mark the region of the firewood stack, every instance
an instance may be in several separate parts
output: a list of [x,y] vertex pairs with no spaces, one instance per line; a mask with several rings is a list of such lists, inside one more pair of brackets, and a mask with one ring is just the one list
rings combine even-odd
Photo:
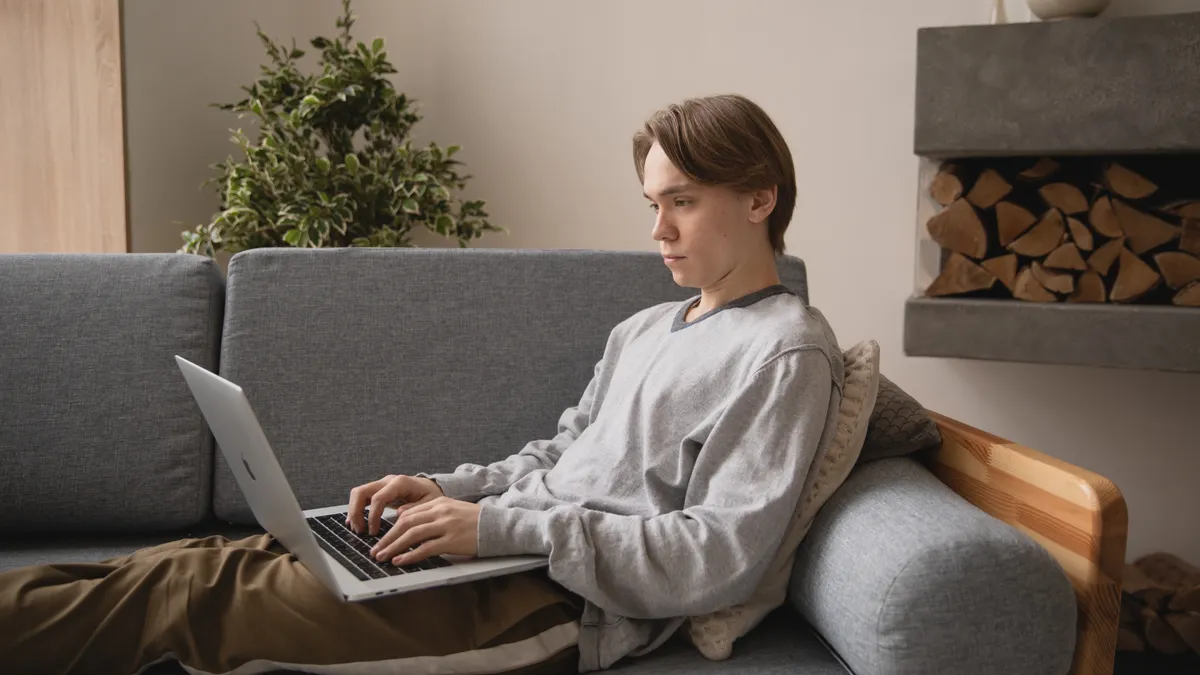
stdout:
[[925,223],[928,232],[943,250],[941,272],[925,291],[928,296],[994,297],[1035,302],[1141,303],[1200,307],[1200,167],[1177,168],[1165,160],[1139,162],[1147,168],[1160,170],[1153,180],[1122,162],[1097,158],[1043,159],[1035,161],[1010,159],[968,160],[944,162],[929,187],[931,197],[943,207]]
[[1200,569],[1170,553],[1151,553],[1125,566],[1118,640],[1118,650],[1149,651],[1172,655],[1183,654],[1190,651],[1200,654]]

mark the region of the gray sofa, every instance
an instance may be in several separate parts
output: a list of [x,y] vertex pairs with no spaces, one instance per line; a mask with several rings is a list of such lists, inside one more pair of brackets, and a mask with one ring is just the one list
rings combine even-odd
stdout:
[[[552,436],[559,412],[578,399],[612,325],[648,304],[685,298],[694,291],[676,287],[655,254],[629,252],[450,250],[266,250],[238,253],[225,276],[214,261],[191,255],[0,255],[0,570],[38,563],[102,559],[166,540],[215,533],[236,537],[259,532],[172,358],[176,353],[243,386],[304,508],[343,503],[351,487],[388,473],[447,470],[464,461],[480,462],[505,456],[532,439]],[[771,673],[804,675],[1061,674],[1069,671],[1075,639],[1076,599],[1063,571],[1035,541],[961,499],[912,457],[862,463],[822,511],[797,556],[788,602],[737,645],[729,661],[708,662],[681,639],[646,657],[620,662],[614,670],[626,673]],[[782,281],[806,297],[805,270],[800,259],[785,259]],[[172,664],[154,672],[182,672]]]

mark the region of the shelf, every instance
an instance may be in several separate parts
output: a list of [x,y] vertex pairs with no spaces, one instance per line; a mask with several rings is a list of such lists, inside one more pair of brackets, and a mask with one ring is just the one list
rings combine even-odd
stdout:
[[1200,373],[1200,309],[1169,306],[1043,303],[1008,300],[912,297],[905,303],[904,350],[908,356],[943,357]]
[[918,33],[914,148],[917,155],[935,158],[990,156],[1168,153],[1200,151],[1200,16],[1200,12],[1142,17],[1102,18],[980,26],[922,28]]

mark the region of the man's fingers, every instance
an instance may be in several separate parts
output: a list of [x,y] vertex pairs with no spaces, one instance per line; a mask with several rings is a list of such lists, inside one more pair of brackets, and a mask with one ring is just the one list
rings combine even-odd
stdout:
[[445,527],[441,523],[434,522],[417,525],[407,530],[392,543],[375,554],[376,559],[380,561],[388,560],[406,552],[410,548],[430,539],[436,538],[444,534]]
[[[395,523],[389,531],[372,549],[372,556],[383,551],[412,528],[432,522],[436,517],[428,511],[406,514],[403,518],[397,518]],[[393,550],[401,550],[397,548]]]
[[415,549],[402,554],[394,560],[394,564],[398,566],[409,565],[419,562],[435,555],[439,555],[447,552],[447,537],[440,537],[435,539],[428,539]]

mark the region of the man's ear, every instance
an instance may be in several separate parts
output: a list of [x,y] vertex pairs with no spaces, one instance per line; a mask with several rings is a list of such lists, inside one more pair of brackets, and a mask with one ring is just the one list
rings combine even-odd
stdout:
[[762,189],[756,190],[751,193],[751,205],[750,218],[752,222],[759,223],[766,221],[772,212],[776,204],[777,196],[777,186],[773,186],[768,189]]

